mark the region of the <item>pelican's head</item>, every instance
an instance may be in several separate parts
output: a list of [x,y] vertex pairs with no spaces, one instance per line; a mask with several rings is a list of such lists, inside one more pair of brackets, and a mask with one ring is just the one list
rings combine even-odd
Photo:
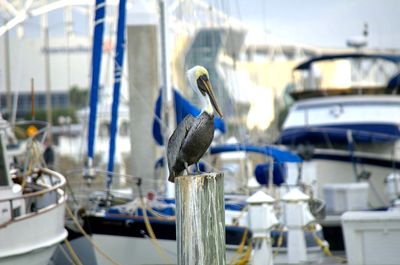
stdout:
[[207,69],[202,66],[195,66],[187,71],[187,75],[190,85],[194,91],[196,93],[199,95],[203,105],[203,110],[209,113],[209,114],[213,114],[213,108],[222,119],[223,115],[217,103],[213,89],[209,80],[209,75]]

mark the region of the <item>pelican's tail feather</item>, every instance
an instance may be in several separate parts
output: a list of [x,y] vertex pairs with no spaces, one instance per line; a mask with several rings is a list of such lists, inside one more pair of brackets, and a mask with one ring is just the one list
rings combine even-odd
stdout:
[[176,177],[175,172],[170,172],[168,180],[169,181],[172,183],[176,182],[175,181],[175,175]]

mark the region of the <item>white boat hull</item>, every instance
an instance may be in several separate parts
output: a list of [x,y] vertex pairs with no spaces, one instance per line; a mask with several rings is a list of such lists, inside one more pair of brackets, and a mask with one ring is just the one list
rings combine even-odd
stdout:
[[65,197],[61,196],[57,205],[53,205],[40,209],[38,212],[18,217],[8,223],[3,223],[0,229],[0,260],[0,265],[7,264],[27,264],[34,265],[39,264],[44,265],[48,263],[58,243],[59,243],[67,237],[67,232],[64,227]]
[[18,255],[11,256],[2,258],[0,261],[0,265],[28,265],[26,264],[33,265],[47,265],[57,246],[58,245],[51,245],[53,246],[38,249],[25,253]]

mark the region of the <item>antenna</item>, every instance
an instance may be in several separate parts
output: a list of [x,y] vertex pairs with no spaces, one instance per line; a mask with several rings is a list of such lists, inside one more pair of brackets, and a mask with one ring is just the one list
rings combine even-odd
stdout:
[[368,24],[366,21],[363,26],[363,29],[362,36],[354,36],[347,39],[346,43],[348,47],[351,47],[356,49],[359,50],[364,47],[367,46],[368,42],[368,40],[367,40],[369,32],[368,28]]
[[31,78],[31,110],[32,120],[35,120],[35,95],[34,80],[35,79]]
[[364,24],[363,36],[366,38],[368,37],[369,31],[367,30],[369,30],[368,25],[368,24],[366,21]]

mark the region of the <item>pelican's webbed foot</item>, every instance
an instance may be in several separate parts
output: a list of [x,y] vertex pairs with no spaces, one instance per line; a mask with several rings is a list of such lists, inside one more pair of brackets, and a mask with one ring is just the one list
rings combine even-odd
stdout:
[[188,163],[186,162],[184,162],[185,172],[186,170],[186,175],[189,175]]

